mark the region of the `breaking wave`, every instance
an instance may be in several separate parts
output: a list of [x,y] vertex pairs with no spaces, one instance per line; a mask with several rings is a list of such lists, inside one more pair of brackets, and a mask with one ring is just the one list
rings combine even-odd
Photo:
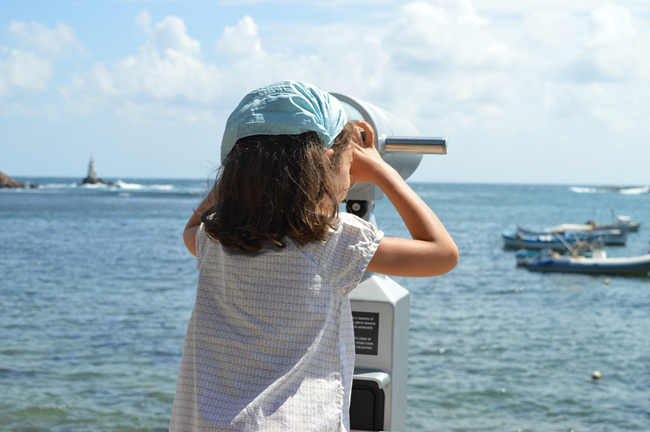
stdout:
[[650,186],[638,187],[583,187],[573,186],[568,189],[575,193],[608,193],[613,192],[628,195],[634,195],[645,194],[650,193]]

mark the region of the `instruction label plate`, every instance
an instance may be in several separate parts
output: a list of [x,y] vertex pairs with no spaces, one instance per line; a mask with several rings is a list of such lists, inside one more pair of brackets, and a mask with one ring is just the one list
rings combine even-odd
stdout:
[[355,343],[355,354],[372,355],[377,355],[378,351],[378,335],[379,313],[361,312],[352,311],[352,315],[354,327]]

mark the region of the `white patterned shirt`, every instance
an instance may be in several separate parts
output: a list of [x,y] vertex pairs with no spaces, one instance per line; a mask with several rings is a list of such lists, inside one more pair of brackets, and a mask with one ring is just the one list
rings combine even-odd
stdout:
[[300,246],[287,239],[285,249],[270,245],[253,255],[230,250],[208,237],[201,224],[196,237],[199,278],[196,301],[187,331],[170,424],[170,432],[201,431],[343,431],[349,430],[349,403],[354,363],[354,337],[348,293],[358,285],[384,234],[369,223],[351,214],[341,213],[335,230],[323,241]]

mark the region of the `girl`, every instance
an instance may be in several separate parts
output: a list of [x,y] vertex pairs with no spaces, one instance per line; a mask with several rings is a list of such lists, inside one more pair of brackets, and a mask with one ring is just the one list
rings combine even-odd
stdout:
[[[285,81],[256,90],[245,97],[228,119],[222,143],[222,168],[212,191],[192,215],[184,231],[185,245],[196,256],[199,275],[197,298],[187,331],[169,431],[345,431],[349,429],[348,411],[354,361],[354,340],[348,294],[360,281],[365,271],[401,276],[433,276],[448,272],[458,263],[458,249],[440,221],[391,166],[384,162],[374,147],[374,130],[365,121],[349,122],[340,102],[323,90],[305,83]],[[413,239],[387,238],[370,223],[337,210],[353,181],[375,183],[394,204]]]

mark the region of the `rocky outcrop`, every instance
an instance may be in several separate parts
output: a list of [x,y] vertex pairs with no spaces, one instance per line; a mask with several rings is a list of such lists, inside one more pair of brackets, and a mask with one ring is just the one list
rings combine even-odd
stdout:
[[100,178],[96,177],[87,177],[82,180],[82,184],[103,184],[107,186],[117,186],[116,183],[111,182],[109,181],[105,181]]
[[108,186],[119,186],[114,183],[102,180],[97,176],[97,172],[96,167],[94,160],[94,156],[91,155],[91,159],[89,165],[87,177],[82,180],[82,184],[102,184]]
[[25,183],[18,181],[15,180],[0,172],[0,188],[24,188],[26,187]]

